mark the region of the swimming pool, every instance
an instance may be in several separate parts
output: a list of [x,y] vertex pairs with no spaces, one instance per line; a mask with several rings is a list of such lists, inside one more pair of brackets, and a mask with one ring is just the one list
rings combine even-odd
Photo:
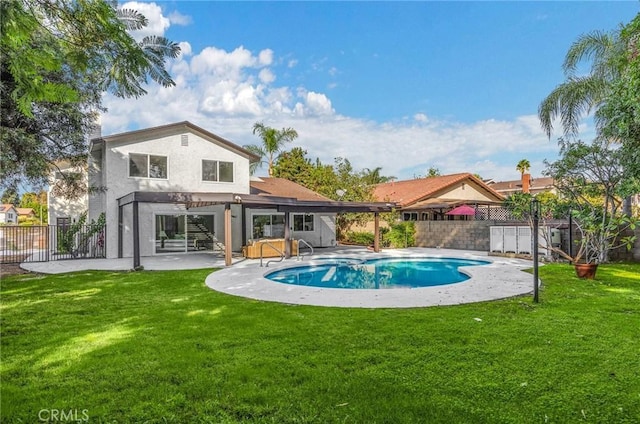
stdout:
[[453,284],[469,279],[468,275],[460,271],[459,267],[487,265],[491,262],[480,260],[449,258],[438,258],[424,257],[422,258],[384,258],[368,260],[341,258],[333,258],[317,264],[285,268],[266,274],[265,278],[281,283],[293,285],[329,288],[352,289],[382,289],[417,288]]

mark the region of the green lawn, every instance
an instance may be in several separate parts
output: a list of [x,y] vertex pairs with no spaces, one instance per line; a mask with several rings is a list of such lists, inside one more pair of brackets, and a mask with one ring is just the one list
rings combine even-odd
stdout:
[[533,304],[530,297],[470,305],[416,309],[349,309],[296,306],[254,301],[213,292],[204,285],[208,270],[124,273],[93,271],[54,276],[21,275],[3,279],[1,290],[1,422],[36,422],[56,409],[93,422],[128,422],[407,423],[640,423],[640,264],[600,266],[597,281],[578,281],[569,265],[546,265],[539,270],[544,283],[540,304]]

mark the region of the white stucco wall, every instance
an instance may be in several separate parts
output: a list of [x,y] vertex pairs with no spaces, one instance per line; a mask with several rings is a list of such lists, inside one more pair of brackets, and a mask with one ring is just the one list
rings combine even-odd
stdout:
[[[314,213],[314,231],[291,231],[292,238],[297,239],[303,239],[314,247],[328,247],[335,246],[335,214],[319,213]],[[291,214],[290,221],[293,228],[293,214]]]
[[[56,181],[56,175],[54,172],[51,177],[47,196],[48,210],[48,223],[55,226],[57,222],[57,218],[71,218],[72,222],[76,221],[80,216],[88,210],[88,195],[83,195],[76,199],[71,199],[55,196],[53,192]],[[61,168],[60,172],[76,172],[85,174],[85,183],[87,183],[86,172],[82,167],[71,167],[69,168]],[[88,218],[87,223],[91,222]]]
[[486,192],[481,190],[474,185],[467,183],[461,183],[455,187],[445,193],[437,196],[444,199],[464,199],[471,202],[474,201],[495,201],[494,197],[489,197]]
[[[111,140],[107,137],[103,160],[104,174],[102,180],[107,189],[103,197],[95,196],[95,202],[104,203],[107,223],[107,258],[117,257],[118,213],[118,199],[134,191],[161,192],[218,192],[249,193],[249,160],[231,150],[227,146],[213,142],[189,131],[155,138],[146,138],[135,140]],[[167,157],[167,179],[138,178],[129,176],[129,153],[147,154]],[[153,238],[154,214],[163,209],[157,206],[140,204],[139,212],[140,218],[140,239],[141,255],[145,256],[153,254],[154,247]],[[234,181],[230,183],[202,181],[202,163],[203,159],[232,162],[234,170]],[[215,218],[216,234],[222,236],[224,232],[224,222],[221,216]],[[125,235],[123,255],[127,257],[133,255],[130,248],[131,236]],[[182,134],[188,136],[188,146],[182,146]],[[236,239],[233,244],[236,250],[241,247],[241,239]],[[127,207],[124,211],[126,221],[132,209]],[[240,230],[240,224],[236,224]]]
[[104,148],[104,144],[100,143],[96,145],[92,145],[88,163],[88,183],[90,189],[88,195],[88,222],[98,219],[99,215],[106,210],[106,170]]
[[[294,213],[290,213],[289,224],[290,222],[291,238],[296,239],[303,239],[314,247],[326,247],[335,246],[335,213],[312,213],[314,220],[314,231],[293,231],[293,217]],[[253,209],[247,208],[246,217],[246,229],[247,238],[252,238],[253,215],[258,214],[262,215],[275,214],[284,215],[275,209]]]

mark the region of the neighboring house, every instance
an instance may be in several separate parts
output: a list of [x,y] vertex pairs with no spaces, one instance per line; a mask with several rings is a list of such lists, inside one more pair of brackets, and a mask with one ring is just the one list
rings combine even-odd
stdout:
[[35,213],[33,209],[31,208],[16,208],[17,213],[19,217],[23,217],[26,219],[34,218],[35,217]]
[[0,204],[0,224],[18,224],[18,213],[16,208],[11,204]]
[[[524,174],[521,180],[493,182],[492,180],[486,182],[490,187],[504,196],[507,197],[514,193],[521,192],[530,193],[534,195],[545,192],[549,192],[553,194],[558,194],[554,179],[550,177],[546,177],[530,178],[530,174]],[[640,208],[640,194],[631,195],[631,202],[632,208],[636,209]]]
[[250,239],[300,236],[315,247],[335,244],[335,212],[345,209],[370,212],[389,211],[389,207],[375,203],[352,205],[331,201],[290,181],[268,178],[251,180],[250,164],[259,160],[257,156],[239,146],[189,122],[181,122],[162,126],[92,139],[87,169],[87,184],[94,189],[84,198],[71,202],[58,198],[51,192],[49,205],[50,223],[76,220],[82,211],[88,211],[87,224],[104,213],[106,220],[106,254],[107,258],[134,257],[134,266],[139,265],[139,257],[166,253],[207,251],[223,249],[229,265],[231,250],[239,252]]
[[554,185],[554,179],[550,177],[543,177],[531,178],[529,174],[524,174],[520,180],[516,180],[495,182],[491,181],[487,183],[493,190],[506,197],[519,192],[531,193],[533,195],[544,192],[550,192],[556,194],[557,191]]
[[379,201],[387,201],[397,203],[402,221],[421,221],[467,219],[465,215],[446,215],[458,206],[467,205],[487,213],[490,207],[496,207],[502,204],[504,197],[475,176],[469,173],[455,174],[384,183],[376,186],[374,190],[374,197]]

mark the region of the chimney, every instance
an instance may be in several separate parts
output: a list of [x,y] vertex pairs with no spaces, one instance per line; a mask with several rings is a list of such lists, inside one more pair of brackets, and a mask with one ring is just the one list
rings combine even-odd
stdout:
[[530,191],[530,174],[526,173],[522,174],[522,192],[525,193],[529,193]]

